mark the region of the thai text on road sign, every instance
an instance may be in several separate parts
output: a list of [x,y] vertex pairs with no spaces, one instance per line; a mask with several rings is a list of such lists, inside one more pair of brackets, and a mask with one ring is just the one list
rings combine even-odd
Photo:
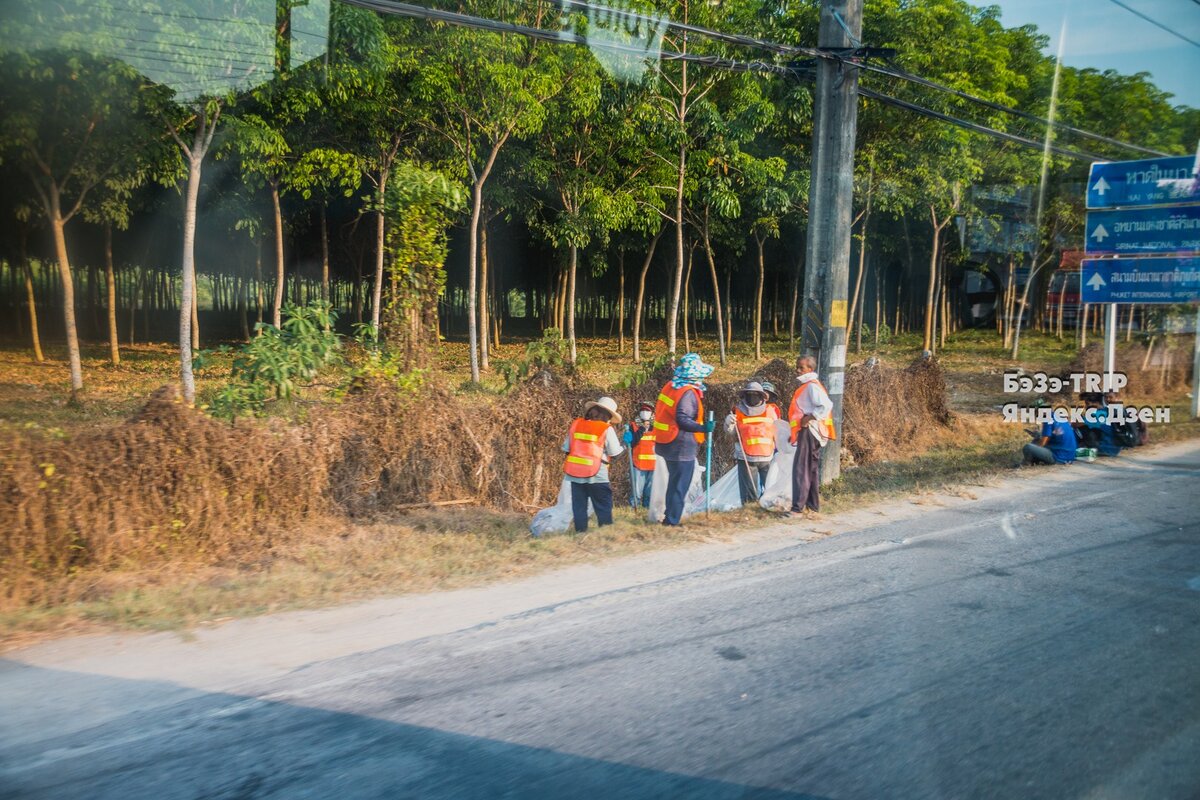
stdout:
[[1200,182],[1197,177],[1197,156],[1180,156],[1132,161],[1092,164],[1087,190],[1087,208],[1092,209],[1194,202],[1200,202]]
[[1177,253],[1200,251],[1200,205],[1169,207],[1087,212],[1085,251],[1089,254],[1111,254],[1115,255]]
[[1086,303],[1180,303],[1200,300],[1200,257],[1174,257],[1170,258],[1107,259],[1103,260],[1090,259],[1084,260],[1082,270],[1082,301]]

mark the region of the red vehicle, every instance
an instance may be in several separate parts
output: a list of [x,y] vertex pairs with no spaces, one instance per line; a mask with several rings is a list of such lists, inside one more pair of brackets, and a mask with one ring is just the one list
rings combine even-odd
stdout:
[[1081,264],[1084,253],[1080,251],[1064,251],[1060,263],[1060,267],[1052,276],[1046,297],[1046,312],[1048,321],[1057,322],[1060,303],[1062,307],[1063,323],[1065,327],[1073,327],[1080,312],[1080,286]]

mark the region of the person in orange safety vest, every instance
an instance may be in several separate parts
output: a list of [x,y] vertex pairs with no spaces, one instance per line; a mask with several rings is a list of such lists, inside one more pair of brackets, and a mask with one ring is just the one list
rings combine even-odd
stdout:
[[733,410],[725,419],[725,431],[735,438],[734,459],[738,476],[741,499],[743,504],[755,501],[760,497],[776,450],[776,422],[779,418],[778,411],[768,401],[768,395],[760,382],[752,381],[743,389]]
[[816,360],[810,356],[801,356],[797,361],[799,386],[793,395],[789,410],[789,422],[791,430],[791,441],[797,446],[793,465],[792,502],[789,516],[813,516],[819,514],[819,466],[821,449],[836,436],[832,420],[833,403],[827,391],[818,378],[816,371]]
[[582,416],[572,422],[562,447],[565,456],[564,473],[571,486],[573,518],[577,534],[585,532],[588,526],[588,504],[590,500],[600,526],[612,524],[613,495],[609,475],[608,466],[612,458],[624,452],[613,426],[622,424],[616,402],[610,397],[603,397],[585,404]]
[[632,446],[632,463],[634,467],[632,477],[632,493],[643,508],[649,507],[653,471],[656,463],[655,450],[655,430],[653,426],[653,420],[655,404],[647,401],[641,401],[637,416],[630,424],[630,439],[626,444]]

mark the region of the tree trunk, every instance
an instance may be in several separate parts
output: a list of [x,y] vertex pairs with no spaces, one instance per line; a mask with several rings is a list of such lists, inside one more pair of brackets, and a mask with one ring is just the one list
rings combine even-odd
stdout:
[[623,355],[625,344],[625,274],[624,249],[623,247],[618,250],[618,267],[619,273],[617,311],[617,320],[619,347],[619,354]]
[[181,380],[184,401],[189,405],[194,404],[195,394],[194,376],[192,370],[192,341],[193,300],[195,292],[195,274],[194,247],[197,217],[198,196],[201,176],[203,126],[198,125],[196,139],[189,159],[183,230],[182,281],[182,295],[180,309],[180,331],[179,335]]
[[[327,224],[327,210],[323,201],[319,207],[320,236],[322,260],[321,285],[321,301],[326,304],[330,304],[330,263]],[[330,324],[325,325],[326,332],[330,329]]]
[[[726,334],[724,322],[718,276],[715,266],[715,260],[709,232],[706,224],[704,234],[704,241],[705,251],[709,266],[713,286],[716,329],[718,337],[719,353],[719,363],[725,366],[727,355]],[[728,301],[728,292],[725,297]]]
[[278,186],[272,185],[270,189],[273,211],[273,219],[275,246],[275,275],[276,283],[274,295],[274,306],[272,312],[272,323],[274,327],[281,328],[282,322],[282,307],[285,295],[285,262],[283,246],[283,225]]
[[677,177],[675,213],[676,243],[676,264],[668,311],[667,328],[667,351],[673,358],[676,354],[677,325],[680,301],[684,277],[685,262],[684,241],[683,196],[686,172],[686,145],[680,144]]
[[652,239],[644,259],[638,282],[637,293],[633,316],[633,327],[632,331],[633,343],[633,360],[635,364],[641,362],[641,335],[646,277],[654,255],[656,247],[665,229],[661,227]]
[[758,261],[758,277],[756,288],[754,318],[754,335],[753,335],[755,355],[756,360],[762,360],[762,307],[765,277],[764,242],[762,236],[756,235],[755,239],[757,247]]
[[472,208],[469,232],[467,309],[468,323],[468,338],[471,380],[474,384],[480,381],[480,366],[478,348],[478,338],[476,296],[478,290],[479,246],[479,226],[482,204],[482,186],[480,181],[476,179],[472,191]]
[[120,365],[118,334],[115,273],[113,261],[112,244],[112,227],[110,222],[106,222],[104,228],[105,272],[107,316],[110,356],[110,360],[113,365]]
[[490,365],[489,350],[490,329],[489,320],[489,256],[487,224],[487,220],[481,220],[479,227],[479,290],[478,307],[480,336],[479,341],[479,348],[480,368],[484,370],[488,369]]
[[40,363],[45,361],[43,352],[41,348],[32,269],[27,258],[22,258],[23,272],[27,306],[31,333],[32,345],[35,360]]
[[193,290],[191,308],[191,329],[192,345],[193,351],[199,350],[200,344],[200,332],[198,320],[198,276],[194,276],[193,281]]
[[862,221],[859,246],[859,259],[858,270],[848,318],[851,326],[856,332],[856,339],[855,352],[859,352],[861,348],[861,336],[859,330],[861,326],[861,320],[856,321],[856,316],[861,316],[861,304],[860,299],[863,290],[866,261],[867,239],[867,228],[870,217],[870,194],[868,194],[867,206]]
[[686,263],[686,268],[682,284],[682,291],[683,295],[682,306],[682,317],[685,352],[690,352],[691,348],[689,332],[689,316],[690,306],[689,301],[690,277],[693,264],[695,246],[693,245],[689,247]]
[[[386,214],[385,210],[386,190],[389,174],[388,169],[381,169],[379,175],[377,201],[379,206],[376,216],[376,259],[373,282],[371,324],[376,337],[380,336],[382,295],[385,254],[385,234]],[[474,365],[474,351],[471,352]],[[478,370],[473,366],[473,374]]]
[[576,363],[577,355],[575,329],[576,276],[578,248],[573,244],[569,247],[568,282],[566,305],[566,315],[567,337],[569,344],[569,358],[572,365]]
[[82,370],[76,323],[75,310],[74,284],[66,244],[64,227],[57,185],[51,185],[49,194],[50,206],[50,219],[60,274],[66,338],[71,384],[71,397],[74,401],[83,388]]
[[931,205],[930,209],[933,233],[929,266],[925,312],[923,344],[923,350],[933,350],[933,328],[935,309],[935,297],[937,284],[940,242],[940,235],[942,227],[938,222],[935,209]]

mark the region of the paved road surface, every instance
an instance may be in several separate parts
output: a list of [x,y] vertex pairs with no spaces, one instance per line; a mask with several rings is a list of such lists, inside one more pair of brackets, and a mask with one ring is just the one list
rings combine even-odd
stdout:
[[[224,691],[189,687],[187,662],[138,671],[154,640],[124,637],[116,654],[130,669],[82,669],[86,661],[17,652],[0,666],[0,796],[49,798],[439,798],[462,797],[731,798],[1200,797],[1200,446],[1187,444],[1108,463],[1023,475],[970,499],[931,498],[892,517],[887,507],[873,511],[876,522],[829,537],[819,532],[844,528],[837,519],[781,533],[747,557],[712,559],[704,566],[512,614],[492,613],[485,604],[503,588],[442,596],[451,605],[469,596],[479,624],[247,679]],[[215,643],[196,648],[197,665]]]

